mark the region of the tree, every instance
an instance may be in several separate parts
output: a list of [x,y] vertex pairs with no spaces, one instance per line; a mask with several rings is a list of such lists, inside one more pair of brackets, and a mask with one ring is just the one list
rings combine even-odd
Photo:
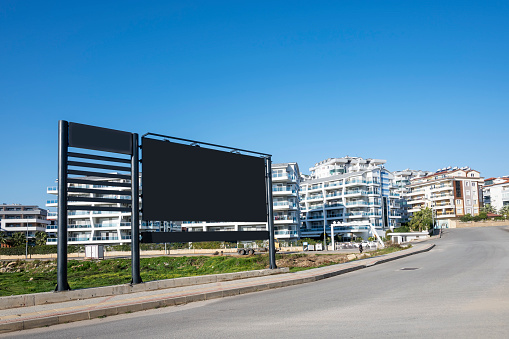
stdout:
[[482,208],[481,206],[480,212],[491,213],[496,213],[496,212],[495,208],[491,205],[489,204],[485,204]]
[[25,245],[26,241],[26,237],[24,232],[16,232],[12,234],[12,245],[15,247],[19,247]]
[[35,237],[36,241],[36,245],[39,246],[45,245],[48,237],[48,235],[47,233],[42,231],[38,231],[37,233],[36,231]]
[[6,233],[2,231],[1,233],[0,231],[0,244],[7,244],[9,241],[9,239]]
[[409,226],[411,230],[416,231],[416,230],[421,231],[426,230],[433,227],[433,222],[432,211],[430,208],[426,207],[426,208],[414,213],[414,214],[410,222],[409,221]]
[[504,206],[500,209],[499,214],[505,217],[506,219],[509,218],[509,205],[506,205]]

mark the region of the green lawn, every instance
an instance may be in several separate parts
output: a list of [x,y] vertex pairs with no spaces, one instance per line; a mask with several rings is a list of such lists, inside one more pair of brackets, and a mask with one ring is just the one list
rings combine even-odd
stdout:
[[[181,277],[227,273],[269,268],[269,258],[267,254],[261,254],[247,257],[229,256],[164,257],[144,258],[140,259],[140,272],[143,282]],[[9,267],[8,272],[0,273],[0,296],[15,295],[54,291],[57,280],[57,271],[56,260],[48,261],[2,261],[0,267]],[[106,259],[104,260],[68,260],[68,281],[71,289],[76,289],[124,284],[131,283],[131,264],[130,259]],[[292,264],[292,259],[299,260],[306,259],[307,254],[297,253],[299,254],[277,254],[277,259],[285,258],[284,266],[289,267],[291,272],[295,272],[316,267],[331,265],[345,260],[333,255],[326,263],[322,261],[308,267],[302,267]],[[396,246],[374,252],[370,255],[380,255],[393,252],[402,249]],[[329,256],[326,254],[319,254],[319,256]]]

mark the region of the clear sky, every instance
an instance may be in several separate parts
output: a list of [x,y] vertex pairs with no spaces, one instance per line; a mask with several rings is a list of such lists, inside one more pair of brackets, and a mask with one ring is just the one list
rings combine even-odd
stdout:
[[274,163],[296,161],[304,174],[315,163],[329,157],[356,156],[385,159],[388,170],[415,169],[435,170],[447,166],[469,166],[480,171],[483,177],[508,175],[509,41],[509,1],[361,1],[63,1],[19,1],[1,0],[0,6],[0,202],[45,205],[47,186],[53,186],[57,175],[57,126],[60,119],[143,134],[150,132],[243,148],[272,154]]

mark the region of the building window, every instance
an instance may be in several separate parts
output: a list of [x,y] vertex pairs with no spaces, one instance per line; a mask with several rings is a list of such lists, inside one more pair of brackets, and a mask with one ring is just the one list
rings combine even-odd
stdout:
[[471,205],[471,203],[470,199],[467,199],[466,202],[467,205]]
[[467,180],[465,183],[465,186],[469,186],[469,182]]
[[458,199],[457,198],[456,203],[457,205],[461,205],[462,204],[462,200]]
[[472,181],[472,185],[470,186],[475,187],[475,184],[477,183],[473,182]]
[[466,208],[467,214],[471,214],[471,208],[467,208],[467,210]]

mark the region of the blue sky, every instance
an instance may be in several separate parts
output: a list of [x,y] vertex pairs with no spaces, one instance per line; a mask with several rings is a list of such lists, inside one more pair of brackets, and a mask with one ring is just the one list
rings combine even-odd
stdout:
[[52,186],[57,175],[57,126],[60,119],[143,134],[150,132],[232,146],[272,154],[274,162],[297,161],[305,174],[314,163],[330,157],[356,156],[386,159],[389,171],[408,168],[432,170],[448,166],[469,166],[480,171],[484,177],[509,175],[507,112],[509,107],[509,1],[119,1],[0,1],[0,104],[1,148],[0,202],[45,205],[47,186]]

